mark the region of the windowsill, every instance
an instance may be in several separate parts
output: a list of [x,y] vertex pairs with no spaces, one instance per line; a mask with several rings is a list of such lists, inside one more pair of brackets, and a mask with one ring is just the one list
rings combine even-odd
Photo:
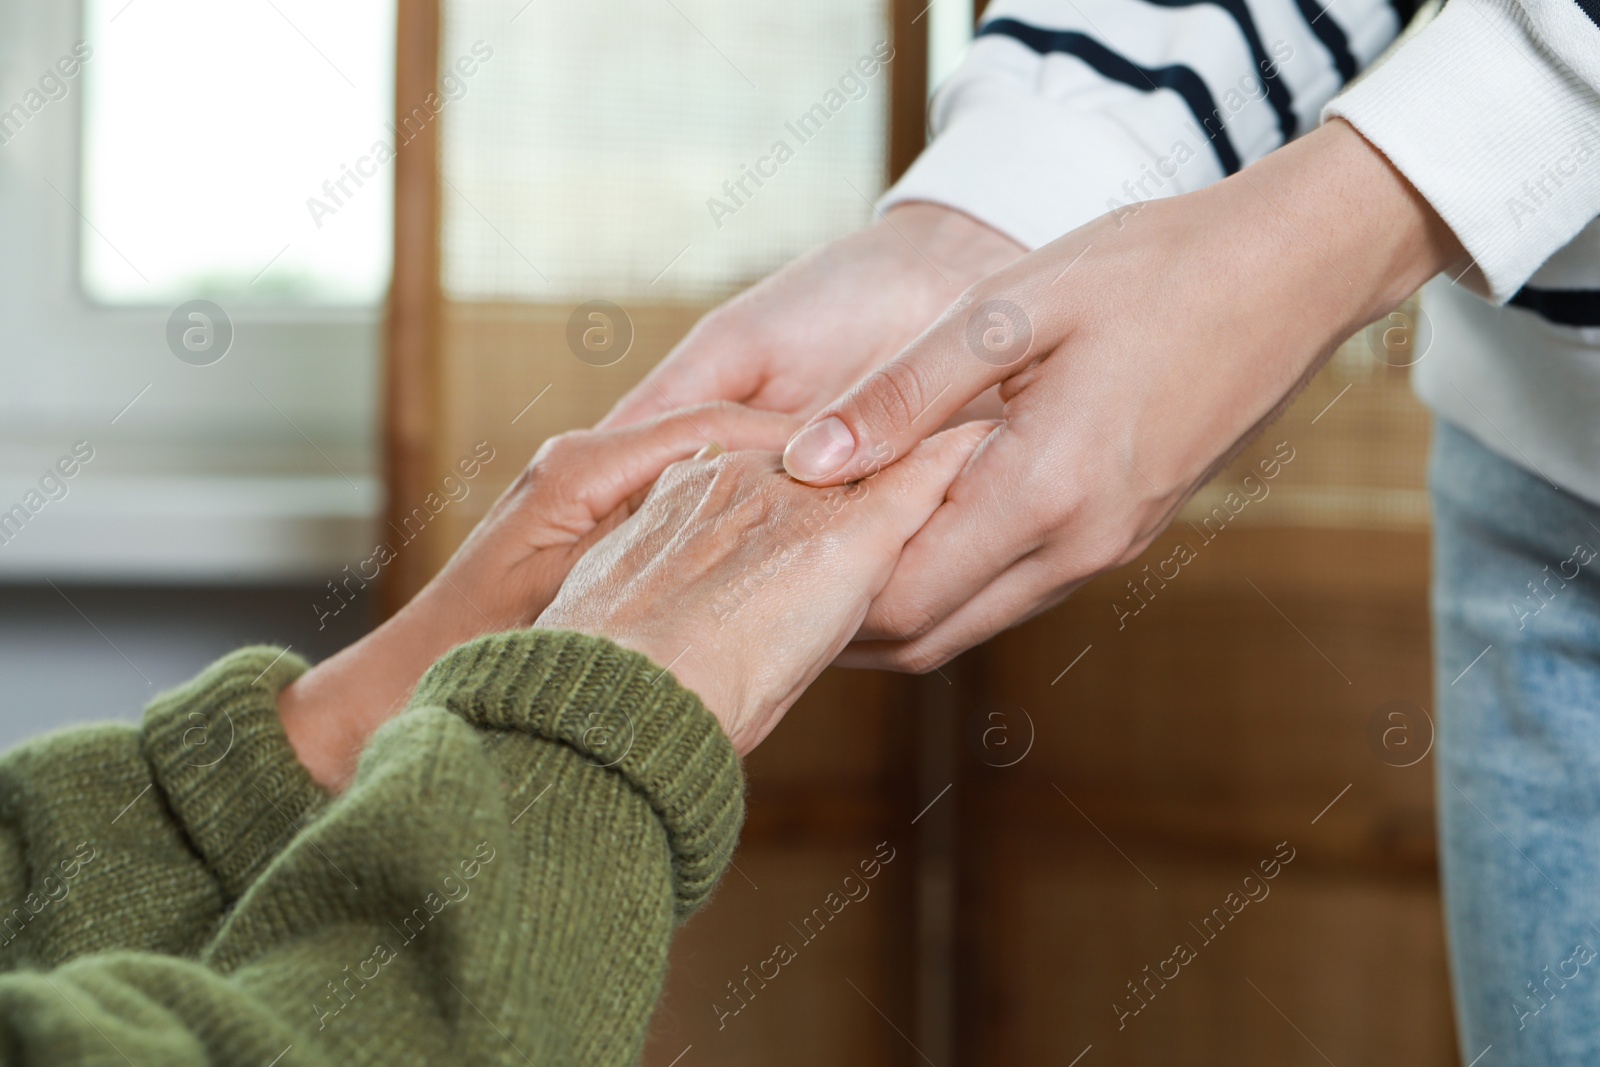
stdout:
[[0,580],[45,580],[126,582],[247,583],[323,578],[370,553],[381,502],[381,486],[373,476],[355,476],[349,481],[337,476],[189,477],[127,477],[74,483],[66,497],[47,503],[17,531],[0,528]]

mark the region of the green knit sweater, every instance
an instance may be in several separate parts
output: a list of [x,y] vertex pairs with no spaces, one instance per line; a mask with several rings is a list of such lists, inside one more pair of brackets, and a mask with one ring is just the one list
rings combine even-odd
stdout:
[[76,729],[33,742],[0,758],[0,1065],[187,1065],[508,1064],[622,1064],[637,1061],[661,986],[674,925],[705,900],[733,850],[743,813],[742,771],[727,739],[698,699],[643,657],[601,640],[569,633],[529,631],[485,637],[448,653],[422,680],[408,710],[373,736],[349,790],[332,799],[310,780],[280,729],[275,696],[306,664],[273,648],[244,648],[150,705],[141,729],[115,724]]

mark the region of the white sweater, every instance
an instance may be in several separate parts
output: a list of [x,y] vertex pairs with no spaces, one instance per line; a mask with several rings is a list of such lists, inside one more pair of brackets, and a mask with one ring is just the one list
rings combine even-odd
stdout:
[[1450,226],[1474,260],[1464,276],[1431,282],[1423,300],[1434,329],[1432,348],[1415,369],[1416,388],[1430,406],[1498,452],[1559,485],[1600,504],[1600,137],[1600,0],[1449,0],[1440,14],[1359,79],[1412,18],[1416,0],[994,0],[963,64],[938,92],[931,114],[935,140],[879,206],[917,200],[941,203],[963,211],[1034,248],[1108,211],[1139,201],[1195,190],[1260,158],[1330,115],[1343,117],[1389,157]]

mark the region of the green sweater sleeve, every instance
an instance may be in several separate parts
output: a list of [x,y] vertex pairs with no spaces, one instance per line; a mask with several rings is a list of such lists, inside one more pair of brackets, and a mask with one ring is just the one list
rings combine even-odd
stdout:
[[143,728],[97,727],[60,734],[7,754],[0,771],[0,1064],[230,1064],[337,1065],[366,1063],[619,1064],[637,1060],[663,977],[672,929],[710,893],[735,843],[744,808],[738,758],[699,700],[643,657],[581,634],[532,631],[486,637],[452,651],[425,675],[408,710],[374,736],[346,793],[329,800],[299,766],[277,722],[276,695],[305,665],[267,648],[240,651],[150,706]]

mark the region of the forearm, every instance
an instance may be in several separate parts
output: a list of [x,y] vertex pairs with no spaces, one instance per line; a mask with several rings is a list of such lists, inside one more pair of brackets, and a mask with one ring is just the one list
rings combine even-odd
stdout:
[[1460,243],[1428,203],[1377,149],[1341,120],[1336,120],[1194,197],[1194,208],[1220,219],[1240,219],[1251,233],[1243,239],[1257,243],[1249,252],[1272,256],[1249,274],[1256,287],[1240,297],[1263,311],[1306,312],[1304,322],[1326,343],[1337,344],[1408,297],[1429,278],[1464,258]]
[[[1226,310],[1195,309],[1195,321],[1220,336],[1251,340],[1220,346],[1177,346],[1175,352],[1204,362],[1162,364],[1169,388],[1185,391],[1191,404],[1181,420],[1163,406],[1145,428],[1154,476],[1185,488],[1183,497],[1208,479],[1283,411],[1304,384],[1342,342],[1407,298],[1430,277],[1464,259],[1459,243],[1426,202],[1391,164],[1347,124],[1337,120],[1189,199],[1182,207],[1205,225],[1220,277],[1240,279],[1234,291],[1220,294]],[[1191,467],[1195,456],[1212,458],[1203,469]]]
[[511,620],[499,620],[498,625],[478,618],[462,594],[452,603],[442,593],[443,580],[436,578],[432,586],[435,595],[419,597],[363,638],[300,676],[277,696],[282,728],[301,763],[321,787],[336,793],[349,784],[362,750],[375,731],[405,707],[425,670],[453,648],[493,628],[509,630],[515,626]]
[[[0,1027],[10,1064],[54,1064],[122,1053],[143,1064],[269,1063],[293,1044],[296,1060],[310,1065],[433,1061],[635,1063],[664,973],[667,946],[677,921],[706,898],[734,845],[743,807],[737,761],[715,722],[696,699],[639,656],[592,638],[523,632],[486,639],[453,652],[427,675],[411,708],[374,736],[348,789],[323,810],[272,819],[275,804],[294,806],[280,779],[306,797],[315,794],[282,734],[271,734],[271,687],[249,712],[217,699],[250,688],[239,662],[162,707],[173,727],[193,711],[229,709],[250,745],[186,772],[189,794],[148,799],[156,810],[169,802],[202,867],[228,866],[233,873],[216,879],[238,893],[223,922],[217,909],[196,917],[212,940],[163,953],[93,949],[141,947],[120,928],[117,910],[83,911],[89,896],[65,901],[52,939],[30,958],[35,966],[66,965],[0,977]],[[146,898],[153,913],[193,906],[186,897],[129,881],[132,859],[107,846],[79,883]],[[240,853],[260,823],[282,846]]]
[[[1140,546],[1169,520],[1175,508],[1281,412],[1339,344],[1401,302],[1428,278],[1463,258],[1452,233],[1386,159],[1348,126],[1335,121],[1234,176],[1195,194],[1147,205],[1135,216],[1108,217],[1081,232],[1094,245],[1086,255],[1112,257],[1124,291],[1159,282],[1168,263],[1177,282],[1136,331],[1149,349],[1138,367],[1149,388],[1136,389],[1089,366],[1071,365],[1061,386],[1089,410],[1099,401],[1124,414],[1127,453],[1162,492],[1162,499],[1144,519]],[[1172,343],[1199,329],[1207,340]]]
[[110,723],[76,728],[32,741],[0,757],[0,970],[55,965],[85,953],[124,949],[186,954],[196,951],[227,911],[295,832],[296,821],[310,817],[326,800],[286,746],[276,715],[275,693],[305,667],[298,657],[267,647],[236,651],[189,683],[161,695],[149,707],[142,728]]
[[1393,161],[1451,227],[1471,255],[1460,273],[1460,283],[1499,303],[1514,294],[1548,258],[1571,241],[1600,211],[1600,31],[1591,14],[1572,0],[1450,0],[1439,16],[1366,78],[1329,104],[1328,113],[1346,119]]
[[[908,249],[904,269],[909,272],[930,271],[945,288],[944,296],[972,284],[1022,255],[1025,250],[1021,244],[962,210],[934,203],[905,201],[884,212],[878,224],[890,230],[900,241],[915,246]],[[927,309],[929,321],[949,302],[944,300]],[[933,277],[923,278],[927,290],[936,290]],[[923,260],[921,267],[911,257]]]
[[[524,513],[518,514],[520,482],[505,494],[442,571],[396,613],[353,644],[299,676],[278,694],[279,719],[297,758],[321,787],[335,794],[347,787],[369,738],[406,706],[425,671],[452,649],[487,633],[505,633],[527,627],[549,599],[566,568],[527,550],[525,542],[548,518],[523,500]],[[593,467],[606,469],[598,458]]]
[[1196,191],[1249,165],[1315,127],[1318,109],[1392,40],[1401,27],[1397,15],[1415,5],[1377,0],[1344,0],[1335,7],[1303,0],[1245,0],[1202,17],[1188,5],[1131,4],[1126,0],[997,0],[985,9],[983,25],[959,69],[940,87],[929,116],[936,139],[882,201],[885,207],[917,199],[963,210],[1031,248],[1039,247],[1112,209]]

